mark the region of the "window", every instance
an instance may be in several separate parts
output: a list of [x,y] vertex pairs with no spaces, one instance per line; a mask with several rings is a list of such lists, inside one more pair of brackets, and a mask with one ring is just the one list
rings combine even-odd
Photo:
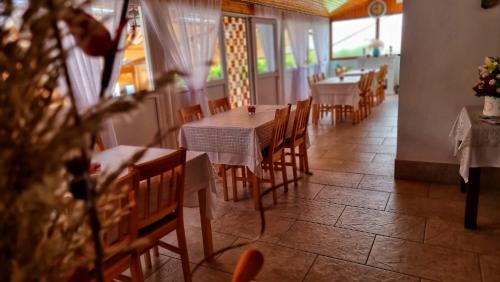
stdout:
[[260,23],[255,23],[256,39],[256,43],[257,67],[257,71],[259,74],[272,72],[276,72],[275,56],[274,31],[274,27],[272,24]]
[[401,50],[401,42],[402,28],[403,18],[402,14],[398,14],[394,15],[385,16],[380,18],[380,41],[384,42],[385,48],[385,54],[400,54]]
[[296,63],[293,55],[289,37],[288,34],[288,30],[286,29],[285,28],[284,33],[285,53],[284,55],[285,69],[291,69],[296,67]]
[[209,69],[207,80],[208,81],[212,81],[219,80],[223,79],[223,70],[221,58],[221,50],[220,41],[218,38],[214,49],[214,53],[211,61],[211,65]]
[[150,69],[147,62],[146,41],[144,37],[142,15],[139,7],[134,5],[129,5],[129,20],[127,28],[127,36],[125,45],[126,47],[123,54],[122,63],[118,80],[115,86],[115,91],[114,95],[131,94],[138,91],[149,89],[152,87],[151,80]]
[[[365,56],[370,50],[369,46],[372,40],[376,39],[377,19],[371,18],[361,18],[352,20],[336,21],[332,22],[332,56],[336,58]],[[379,23],[379,39],[385,47],[381,48],[382,54],[400,54],[401,50],[401,43],[403,14],[396,14],[382,17],[378,19]]]
[[308,39],[308,64],[312,65],[317,64],[317,59],[315,47],[314,43],[314,39],[313,30],[311,29],[309,30]]
[[333,21],[332,24],[332,55],[334,58],[351,57],[364,56],[368,51],[368,46],[372,40],[376,38],[376,20],[373,18],[364,18],[360,19],[340,21]]

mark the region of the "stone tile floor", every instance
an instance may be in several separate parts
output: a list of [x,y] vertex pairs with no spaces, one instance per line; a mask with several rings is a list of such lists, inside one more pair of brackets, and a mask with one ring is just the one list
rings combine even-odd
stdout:
[[[320,125],[310,127],[310,162],[314,175],[302,178],[299,187],[291,187],[287,194],[280,188],[278,205],[273,206],[270,197],[265,200],[267,223],[267,231],[260,241],[251,245],[265,255],[265,265],[256,280],[261,281],[500,281],[500,190],[482,190],[478,230],[472,231],[463,229],[464,197],[457,186],[393,180],[396,148],[397,124],[397,97],[392,96],[374,110],[371,116],[356,127],[345,121],[333,127],[327,118]],[[223,202],[222,191],[218,191],[218,214],[212,225],[215,249],[247,241],[255,237],[260,227],[258,215],[253,209],[252,201],[246,188],[239,187],[239,202]],[[238,248],[219,255],[214,262],[204,264],[194,275],[193,281],[230,281],[231,275],[243,248]],[[182,281],[182,273],[178,256],[167,251],[161,251],[160,257],[153,257],[153,268],[144,270],[148,281]],[[185,208],[186,229],[190,260],[194,266],[203,256],[198,210]],[[176,243],[176,234],[171,234],[163,240]]]

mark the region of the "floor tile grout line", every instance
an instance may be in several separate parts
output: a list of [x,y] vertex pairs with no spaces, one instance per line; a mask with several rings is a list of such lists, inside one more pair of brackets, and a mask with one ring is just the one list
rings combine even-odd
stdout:
[[344,212],[346,209],[347,205],[345,205],[342,211],[337,218],[337,219],[333,225],[334,227],[338,227],[336,226],[338,222],[342,216]]
[[372,242],[371,246],[365,261],[364,265],[368,265],[367,262],[368,264],[368,260],[371,254],[375,241],[378,235],[375,235]]
[[311,270],[314,265],[315,264],[317,259],[318,259],[319,255],[317,254],[314,259],[310,266],[309,267],[302,280],[300,281],[304,282]]

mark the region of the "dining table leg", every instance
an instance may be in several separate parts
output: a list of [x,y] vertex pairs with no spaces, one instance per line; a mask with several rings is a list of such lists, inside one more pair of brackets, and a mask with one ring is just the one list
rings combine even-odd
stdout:
[[198,198],[200,211],[201,227],[203,242],[204,253],[205,259],[209,259],[213,252],[213,241],[212,236],[211,221],[207,214],[207,201],[206,194],[208,188],[198,190]]
[[252,192],[254,200],[254,206],[255,210],[260,210],[261,201],[260,196],[260,180],[257,175],[249,170],[247,170],[251,173],[252,185]]
[[479,200],[480,180],[481,168],[469,168],[469,180],[467,184],[466,193],[466,201],[465,214],[464,225],[466,229],[476,229],[477,225],[477,219]]

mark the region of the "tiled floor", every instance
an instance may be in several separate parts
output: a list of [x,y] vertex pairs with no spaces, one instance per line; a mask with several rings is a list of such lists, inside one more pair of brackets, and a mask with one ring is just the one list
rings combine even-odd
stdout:
[[[265,265],[256,280],[263,281],[500,281],[500,192],[486,190],[482,191],[479,219],[480,228],[476,231],[464,230],[462,223],[464,210],[464,196],[455,186],[393,180],[397,130],[397,98],[393,96],[376,108],[370,117],[355,127],[346,121],[333,128],[326,119],[320,126],[310,128],[311,146],[309,150],[313,176],[305,177],[297,188],[292,187],[286,195],[280,188],[278,205],[273,206],[270,199],[265,199],[267,226],[265,235],[250,247],[259,249],[265,255]],[[218,218],[212,223],[215,249],[248,241],[256,237],[260,228],[259,218],[252,205],[249,192],[240,187],[239,202],[222,202],[222,190],[218,191]],[[238,248],[219,255],[215,262],[203,265],[194,275],[194,281],[230,281],[232,272],[243,248]],[[155,258],[153,268],[146,271],[147,281],[183,281],[179,258],[168,251],[162,251],[159,258]],[[190,259],[194,266],[203,256],[197,209],[186,209],[186,229]],[[175,234],[170,234],[165,241],[176,242]]]

